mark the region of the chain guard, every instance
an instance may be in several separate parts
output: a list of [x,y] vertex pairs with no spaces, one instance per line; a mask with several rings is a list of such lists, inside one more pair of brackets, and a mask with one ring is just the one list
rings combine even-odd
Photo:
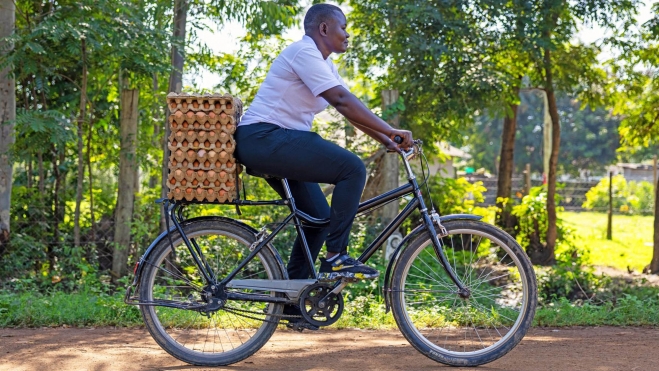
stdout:
[[299,305],[302,316],[306,321],[316,326],[328,326],[334,324],[340,317],[344,309],[344,302],[342,294],[329,294],[334,288],[326,284],[316,283],[306,288],[300,296]]

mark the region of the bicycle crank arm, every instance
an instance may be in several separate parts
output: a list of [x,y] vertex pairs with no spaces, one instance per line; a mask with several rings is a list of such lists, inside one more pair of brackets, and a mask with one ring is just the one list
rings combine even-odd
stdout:
[[292,300],[297,300],[305,288],[318,282],[314,279],[275,280],[253,279],[235,279],[230,281],[226,285],[226,289],[245,289],[257,291],[271,291],[284,293]]

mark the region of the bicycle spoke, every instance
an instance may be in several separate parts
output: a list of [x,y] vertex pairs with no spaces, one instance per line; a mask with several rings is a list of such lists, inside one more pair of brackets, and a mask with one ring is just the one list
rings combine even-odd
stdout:
[[[440,240],[452,269],[469,291],[469,295],[461,296],[438,259],[430,238],[422,244],[408,247],[404,252],[396,268],[400,291],[394,286],[394,301],[394,315],[401,329],[413,345],[427,354],[431,350],[429,357],[444,362],[444,356],[470,361],[466,363],[448,363],[453,365],[482,364],[482,355],[496,359],[500,343],[520,341],[512,336],[516,331],[526,331],[531,322],[525,322],[524,328],[520,330],[520,318],[529,311],[526,300],[528,280],[523,274],[533,274],[533,272],[519,270],[519,258],[511,252],[511,245],[502,243],[509,237],[497,238],[479,229],[453,230],[447,227],[449,234]],[[456,222],[447,225],[456,224],[483,226],[486,231],[495,229],[482,223]]]
[[[159,250],[159,257],[150,262],[150,280],[144,285],[150,287],[148,294],[156,300],[179,302],[180,306],[159,306],[157,302],[148,307],[141,307],[146,316],[154,318],[156,326],[152,328],[168,341],[165,345],[173,352],[186,351],[201,354],[215,354],[220,361],[228,351],[240,358],[239,349],[255,350],[250,344],[260,342],[261,346],[274,330],[279,317],[268,319],[270,315],[281,313],[282,304],[269,304],[262,302],[240,301],[231,300],[225,303],[216,298],[212,303],[205,298],[213,295],[210,284],[202,283],[203,277],[186,247],[180,248],[183,241],[179,238],[175,243],[181,253],[171,257],[167,251]],[[189,238],[194,238],[199,250],[212,274],[218,281],[227,276],[245,257],[249,256],[249,247],[254,237],[252,232],[245,233],[246,240],[231,231],[234,226],[228,226],[226,232],[218,228],[215,223],[208,228],[204,227],[195,232],[187,233]],[[235,279],[281,279],[275,260],[272,257],[270,265],[264,263],[264,256],[269,250],[263,249],[236,274]],[[235,292],[268,296],[275,293],[262,290],[236,289],[230,291]],[[198,312],[205,308],[215,308],[212,312]],[[185,358],[187,353],[180,353],[181,357]],[[197,311],[185,310],[194,307]]]

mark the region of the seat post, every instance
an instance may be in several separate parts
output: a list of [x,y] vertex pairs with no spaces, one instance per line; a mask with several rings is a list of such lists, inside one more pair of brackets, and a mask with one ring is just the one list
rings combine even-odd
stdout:
[[281,179],[287,201],[289,201],[289,206],[291,211],[294,215],[295,226],[298,234],[301,240],[309,269],[310,274],[313,279],[317,279],[317,273],[315,269],[315,265],[311,254],[307,240],[305,235],[298,215],[298,211],[295,204],[288,182],[286,178]]
[[285,193],[287,199],[290,200],[293,198],[292,195],[289,185],[289,184],[286,178],[282,178],[281,180]]

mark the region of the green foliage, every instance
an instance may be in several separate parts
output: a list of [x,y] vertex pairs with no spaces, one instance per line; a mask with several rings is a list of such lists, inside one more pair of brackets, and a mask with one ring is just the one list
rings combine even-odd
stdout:
[[[440,137],[444,139],[461,140],[458,134],[460,128],[471,121],[475,110],[490,105],[502,95],[503,87],[511,76],[503,73],[492,56],[497,41],[501,39],[502,29],[499,24],[511,24],[499,7],[488,1],[439,3],[430,1],[426,2],[353,0],[349,2],[352,10],[348,17],[352,36],[352,46],[346,57],[346,62],[380,83],[381,88],[394,88],[399,90],[406,109],[401,115],[401,126],[413,129],[416,135],[430,142]],[[380,76],[382,69],[387,71],[386,75]]]
[[[558,165],[561,172],[577,176],[581,170],[588,170],[590,175],[604,173],[604,167],[616,161],[617,151],[620,141],[617,129],[621,119],[602,108],[592,110],[590,106],[583,107],[581,102],[565,94],[557,94],[557,107],[561,120],[561,155],[558,160]],[[539,91],[521,91],[520,96],[520,104],[518,108],[516,130],[514,156],[514,173],[519,174],[525,170],[526,163],[530,164],[533,172],[541,173],[543,169],[542,143],[543,139],[544,99]],[[468,140],[465,144],[467,151],[471,154],[470,165],[476,169],[483,168],[492,173],[496,170],[494,158],[500,155],[502,127],[502,117],[491,112],[484,112],[476,118],[475,125],[467,130]]]
[[[543,243],[546,241],[547,225],[547,212],[546,208],[547,200],[547,191],[544,186],[531,188],[528,195],[524,196],[520,204],[513,206],[512,210],[512,214],[518,218],[519,224],[517,236],[517,240],[523,248],[527,248],[533,244]],[[571,232],[568,228],[563,226],[561,219],[557,217],[557,228],[558,236],[557,241],[567,241]],[[557,207],[559,212],[563,208]],[[560,200],[556,199],[557,205]]]
[[[612,178],[612,206],[614,211],[629,214],[636,214],[649,215],[654,212],[654,186],[649,182],[643,181],[637,182],[633,181],[627,182],[623,175],[617,175]],[[586,200],[582,206],[587,209],[601,211],[608,210],[609,204],[609,190],[610,182],[608,176],[601,179],[599,183],[590,189],[586,194]]]
[[537,267],[538,288],[540,303],[546,303],[555,302],[561,298],[565,298],[571,301],[580,300],[586,300],[592,298],[594,294],[603,284],[603,277],[599,277],[594,274],[592,266],[588,266],[589,258],[589,250],[586,248],[580,249],[576,247],[572,239],[568,240],[564,239],[559,245],[556,255],[556,264],[548,268]]
[[432,199],[438,210],[443,214],[450,214],[465,213],[481,215],[489,215],[487,209],[475,205],[483,202],[484,198],[483,193],[487,190],[480,181],[472,183],[468,182],[465,178],[447,178],[437,174],[430,177],[428,181],[431,190],[433,190]]
[[609,62],[615,77],[610,89],[612,96],[611,104],[615,112],[625,117],[620,126],[619,130],[623,144],[630,148],[645,147],[659,143],[659,130],[656,124],[659,113],[659,35],[658,31],[659,17],[659,7],[655,4],[652,9],[654,17],[641,27],[631,32],[617,34],[615,46],[620,50],[619,57]]

